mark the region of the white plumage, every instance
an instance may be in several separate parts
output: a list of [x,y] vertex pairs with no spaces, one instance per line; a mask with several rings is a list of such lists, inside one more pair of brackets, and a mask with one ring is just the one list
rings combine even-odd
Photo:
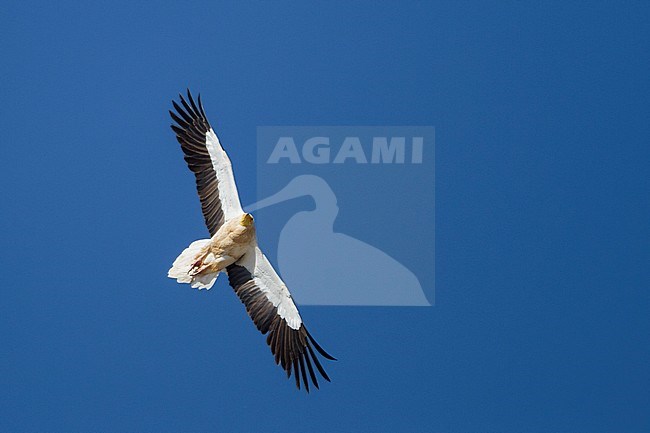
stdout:
[[194,173],[204,216],[211,238],[192,242],[177,258],[168,272],[168,276],[196,288],[211,289],[221,271],[227,273],[230,284],[246,307],[248,313],[262,334],[268,334],[267,341],[276,360],[290,377],[293,372],[298,389],[302,379],[305,389],[309,391],[308,373],[313,384],[319,387],[314,368],[329,382],[328,378],[313,349],[325,358],[334,359],[322,349],[305,328],[297,308],[287,287],[257,245],[253,215],[243,213],[235,182],[231,162],[206,118],[200,96],[196,105],[188,89],[187,101],[179,94],[181,106],[173,101],[176,113],[169,111],[176,124],[172,126],[183,151],[188,166]]
[[[202,249],[211,243],[209,238],[195,241],[180,254],[174,262],[171,269],[168,272],[168,277],[176,279],[180,283],[189,283],[193,288],[204,289],[210,289],[214,284],[218,276],[218,272],[195,275],[193,276],[189,275],[192,266],[196,261]],[[210,262],[214,260],[214,254],[207,258]]]

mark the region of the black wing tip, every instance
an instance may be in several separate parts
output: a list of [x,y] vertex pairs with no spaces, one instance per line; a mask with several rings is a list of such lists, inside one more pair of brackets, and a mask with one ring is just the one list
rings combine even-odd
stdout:
[[203,115],[203,117],[207,119],[207,117],[205,113],[201,99],[201,95],[200,93],[197,95],[198,99],[198,105],[202,115]]
[[188,86],[186,89],[186,96],[185,98],[181,92],[178,93],[179,104],[173,98],[171,101],[178,114],[189,124],[192,124],[192,120],[188,120],[188,118],[196,120],[201,119],[207,126],[209,130],[211,127],[207,119],[201,98],[201,94],[197,92],[197,99],[194,98]]
[[300,367],[300,371],[305,389],[306,389],[307,393],[309,393],[309,382],[307,378],[304,359],[303,360],[303,356],[299,356],[298,358]]
[[336,361],[338,360],[324,350],[316,341],[313,337],[305,327],[305,331],[309,339],[319,353],[325,358],[332,361]]
[[[189,88],[190,87],[186,88],[186,91],[188,99],[192,102],[194,101],[194,99],[190,90]],[[197,93],[197,98],[200,97],[200,93]]]
[[259,331],[266,335],[266,343],[270,348],[276,365],[280,365],[285,372],[288,380],[293,374],[297,389],[303,388],[309,394],[312,383],[315,389],[320,389],[315,369],[326,381],[331,382],[313,348],[326,359],[333,360],[336,359],[322,349],[309,333],[304,326],[300,326],[296,329],[291,328],[285,319],[280,316],[276,307],[261,295],[260,289],[253,281],[253,277],[249,270],[240,265],[233,264],[226,267],[229,282],[241,302],[246,306],[246,310]]
[[297,389],[301,389],[301,382],[306,392],[310,393],[310,382],[316,389],[320,389],[317,376],[314,371],[314,367],[327,382],[331,382],[330,378],[321,364],[316,354],[312,348],[312,344],[320,354],[327,359],[332,360],[337,360],[323,350],[303,326],[303,328],[307,337],[304,342],[303,350],[293,359],[293,373],[290,367],[286,369],[288,378],[294,373]]

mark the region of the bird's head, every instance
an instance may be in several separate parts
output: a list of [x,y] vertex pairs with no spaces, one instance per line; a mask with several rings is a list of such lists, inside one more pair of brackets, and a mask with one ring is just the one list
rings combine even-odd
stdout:
[[245,213],[245,214],[241,216],[240,223],[242,226],[247,227],[251,226],[253,224],[254,220],[253,216],[249,213]]

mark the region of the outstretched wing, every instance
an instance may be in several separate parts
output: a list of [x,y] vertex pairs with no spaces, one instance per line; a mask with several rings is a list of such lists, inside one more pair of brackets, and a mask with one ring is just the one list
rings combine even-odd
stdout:
[[227,272],[230,284],[246,308],[249,315],[261,333],[268,334],[266,340],[275,358],[276,364],[280,364],[289,377],[294,374],[297,388],[300,388],[301,378],[307,392],[309,392],[308,373],[314,386],[319,387],[314,367],[326,381],[330,380],[313,349],[327,359],[334,360],[334,358],[323,350],[306,329],[296,307],[286,286],[277,274],[268,260],[257,246],[254,246],[236,263],[227,267]]
[[201,101],[200,94],[196,105],[188,88],[187,95],[189,103],[179,93],[180,105],[172,100],[176,113],[168,111],[176,124],[171,126],[184,153],[189,168],[195,174],[197,188],[205,221],[211,236],[215,234],[220,226],[227,220],[243,213],[234,179],[230,160],[221,145],[218,138],[207,120]]

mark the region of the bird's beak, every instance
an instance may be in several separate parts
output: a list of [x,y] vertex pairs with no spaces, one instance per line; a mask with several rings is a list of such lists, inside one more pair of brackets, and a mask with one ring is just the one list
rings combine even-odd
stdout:
[[253,217],[249,213],[245,213],[247,214],[242,215],[240,222],[241,225],[245,227],[248,227],[252,225],[253,221]]
[[280,191],[270,196],[250,205],[245,207],[246,212],[251,212],[289,200],[309,194],[299,185],[301,184],[294,179]]

